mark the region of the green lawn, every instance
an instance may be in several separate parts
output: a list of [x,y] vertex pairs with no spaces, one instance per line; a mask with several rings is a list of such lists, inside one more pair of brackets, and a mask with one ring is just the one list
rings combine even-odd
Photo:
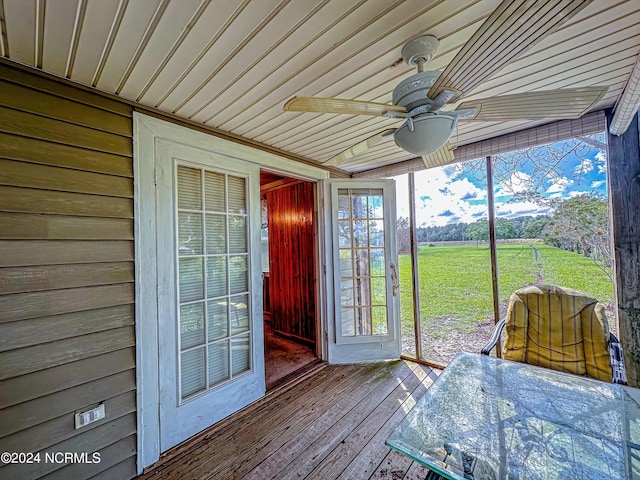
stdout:
[[[440,335],[442,323],[462,332],[472,332],[477,324],[492,318],[493,305],[492,295],[490,253],[487,245],[466,244],[446,246],[420,246],[418,254],[421,310],[423,325],[432,323],[436,326],[430,334]],[[569,252],[540,243],[498,244],[498,274],[501,305],[505,305],[510,295],[520,287],[533,283],[545,283],[561,285],[586,292],[606,304],[613,300],[613,287],[609,278],[591,260],[573,252]],[[400,255],[399,262],[401,289],[401,314],[403,321],[403,333],[410,335],[413,329],[413,317],[410,255]]]

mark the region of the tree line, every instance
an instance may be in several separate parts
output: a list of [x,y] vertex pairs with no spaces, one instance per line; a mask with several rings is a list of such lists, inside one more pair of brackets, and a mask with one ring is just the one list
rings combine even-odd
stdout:
[[[496,235],[497,239],[537,239],[559,248],[579,253],[592,259],[606,272],[610,272],[612,265],[612,258],[609,239],[608,218],[608,206],[606,198],[596,194],[589,193],[562,200],[557,200],[550,204],[551,214],[535,216],[523,216],[512,218],[498,217],[495,222]],[[417,228],[416,234],[418,243],[428,244],[434,242],[465,241],[487,242],[489,238],[489,220],[485,218],[472,223],[454,223],[442,226],[422,226]],[[409,222],[407,217],[400,217],[397,224],[398,234],[398,246],[400,251],[410,250],[409,235]]]

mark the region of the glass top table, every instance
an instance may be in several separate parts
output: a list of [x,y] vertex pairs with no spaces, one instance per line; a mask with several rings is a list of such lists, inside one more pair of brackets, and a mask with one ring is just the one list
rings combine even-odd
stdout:
[[462,352],[455,357],[386,441],[387,445],[450,480],[475,480],[630,479],[640,478],[640,389],[617,385],[478,354]]

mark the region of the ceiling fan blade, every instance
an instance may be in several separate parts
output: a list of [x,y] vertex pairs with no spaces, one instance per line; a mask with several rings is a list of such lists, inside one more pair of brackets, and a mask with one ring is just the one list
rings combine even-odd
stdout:
[[584,87],[580,88],[551,90],[498,96],[464,102],[459,105],[458,110],[473,108],[477,109],[475,116],[468,118],[462,118],[459,120],[499,121],[551,119],[577,119],[597,103],[604,95],[608,89],[607,87]]
[[469,92],[487,78],[513,61],[525,51],[578,12],[589,3],[589,0],[503,0],[501,3],[460,50],[442,73],[427,95],[432,99],[443,90],[451,90],[455,96],[449,101],[454,101],[459,97]]
[[311,112],[324,113],[353,114],[360,114],[376,116],[382,116],[390,112],[406,112],[406,108],[397,105],[363,101],[334,98],[310,97],[292,97],[283,107],[285,111]]
[[445,145],[435,152],[431,154],[422,156],[426,168],[432,168],[446,165],[452,163],[455,159],[452,145],[448,141]]
[[339,165],[346,162],[357,155],[364,153],[369,149],[381,143],[391,136],[395,132],[396,128],[392,128],[380,132],[356,144],[325,162],[322,163],[325,165]]

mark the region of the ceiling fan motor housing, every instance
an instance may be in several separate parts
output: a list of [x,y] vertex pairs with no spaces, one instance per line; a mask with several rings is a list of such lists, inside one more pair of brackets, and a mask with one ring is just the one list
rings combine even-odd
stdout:
[[441,73],[440,71],[427,71],[414,74],[400,82],[393,90],[392,101],[393,104],[405,107],[409,111],[418,106],[430,103],[432,101],[428,98],[427,94]]
[[428,155],[434,153],[442,147],[452,135],[457,125],[457,117],[454,115],[449,115],[445,113],[426,113],[417,116],[406,122],[394,132],[394,138],[397,145],[403,149],[415,155]]

